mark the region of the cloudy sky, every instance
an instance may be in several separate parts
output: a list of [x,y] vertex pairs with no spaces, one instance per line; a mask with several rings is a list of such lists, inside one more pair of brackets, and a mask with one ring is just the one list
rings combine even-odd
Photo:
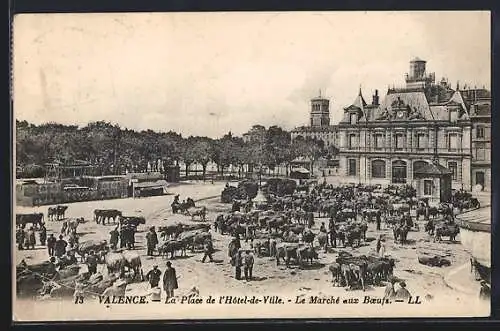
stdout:
[[90,121],[105,120],[132,129],[174,130],[185,135],[204,135],[218,137],[230,130],[237,134],[245,133],[253,124],[276,125],[289,129],[308,123],[309,99],[318,95],[320,89],[331,101],[331,116],[333,124],[340,119],[343,108],[353,101],[361,85],[365,99],[369,101],[375,88],[384,96],[388,85],[403,86],[410,59],[417,56],[428,61],[427,72],[436,72],[436,79],[447,76],[454,89],[457,81],[473,85],[490,87],[490,16],[488,12],[283,12],[279,13],[196,13],[52,14],[15,16],[14,24],[14,117],[37,124],[50,121],[68,124],[86,125]]

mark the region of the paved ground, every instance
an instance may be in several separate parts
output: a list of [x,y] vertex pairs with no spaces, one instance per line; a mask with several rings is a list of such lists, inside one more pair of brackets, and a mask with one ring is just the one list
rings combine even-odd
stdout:
[[[384,287],[369,287],[365,293],[332,286],[328,265],[334,261],[340,251],[346,250],[356,255],[375,253],[375,237],[381,233],[387,237],[387,253],[396,259],[395,275],[406,281],[408,290],[427,304],[424,310],[405,310],[402,316],[441,315],[448,311],[448,316],[470,314],[470,316],[489,314],[489,307],[483,306],[481,311],[475,303],[471,309],[471,302],[477,303],[477,294],[450,288],[445,281],[445,277],[451,270],[468,262],[469,257],[459,242],[455,243],[448,242],[434,243],[424,231],[409,233],[409,244],[404,246],[394,243],[391,231],[387,229],[377,232],[371,224],[367,234],[368,242],[358,249],[344,248],[333,249],[326,253],[320,251],[320,258],[316,266],[308,270],[299,269],[295,267],[276,266],[275,260],[265,257],[256,259],[254,270],[255,280],[249,282],[236,280],[227,255],[227,247],[231,237],[213,233],[214,245],[217,251],[214,255],[216,263],[201,263],[202,253],[188,253],[188,257],[173,259],[172,263],[180,277],[178,294],[187,293],[193,286],[199,290],[201,296],[216,295],[281,295],[295,302],[296,296],[335,296],[350,297],[355,296],[362,299],[364,295],[383,296]],[[145,274],[155,262],[164,270],[166,259],[159,257],[145,257],[145,232],[148,226],[156,226],[170,224],[180,221],[190,224],[190,218],[182,215],[172,215],[169,208],[174,195],[157,197],[86,202],[69,204],[67,217],[84,217],[88,222],[81,224],[78,231],[82,241],[89,239],[108,239],[111,226],[98,225],[91,221],[93,210],[97,208],[115,208],[123,211],[127,215],[143,215],[147,221],[146,226],[141,226],[136,236],[137,248],[142,255],[143,267]],[[219,195],[225,183],[210,184],[198,182],[171,188],[171,193],[179,193],[182,199],[189,196],[195,199]],[[435,251],[448,257],[452,263],[451,267],[429,267],[418,263],[417,254],[421,251]],[[29,263],[35,263],[47,259],[47,253],[45,248],[39,246],[36,250],[15,252],[15,262],[25,259]],[[229,206],[219,203],[218,197],[198,203],[207,206],[209,211],[208,217],[211,223],[217,214],[227,210]],[[260,316],[281,316],[286,317],[301,316],[301,311],[291,310],[269,312],[264,309],[259,311]],[[330,308],[326,310],[318,306],[309,314],[325,317],[342,316],[341,310]],[[147,290],[147,282],[127,285],[127,292],[131,294],[145,294]],[[372,316],[390,316],[396,307],[381,312],[373,309]],[[48,206],[36,208],[18,208],[17,212],[47,211]],[[56,222],[49,222],[48,231],[59,232],[60,224]],[[33,309],[33,303],[24,303],[23,309]],[[326,220],[317,219],[314,229],[317,233],[321,221]],[[350,309],[348,317],[361,312]],[[443,307],[436,311],[429,307]],[[253,309],[246,309],[245,313],[250,313]]]

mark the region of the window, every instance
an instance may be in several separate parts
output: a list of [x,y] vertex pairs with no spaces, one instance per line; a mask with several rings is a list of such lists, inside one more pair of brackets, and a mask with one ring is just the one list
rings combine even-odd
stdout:
[[372,163],[372,178],[385,178],[386,176],[386,166],[385,161],[381,160],[373,160]]
[[384,136],[381,134],[375,134],[374,139],[374,148],[377,149],[382,149],[384,145]]
[[458,114],[457,110],[453,109],[455,110],[450,110],[450,122],[456,122],[458,118]]
[[457,162],[448,162],[448,167],[452,172],[452,180],[457,180],[458,173],[458,169]]
[[349,159],[348,162],[348,175],[351,176],[356,176],[357,174],[357,168],[356,159]]
[[476,159],[479,160],[485,160],[486,153],[485,148],[485,144],[483,143],[476,143]]
[[476,130],[476,138],[480,138],[480,139],[484,138],[485,134],[484,136],[484,127],[477,127]]
[[406,183],[407,173],[407,169],[406,162],[399,160],[398,161],[394,161],[392,165],[392,182],[395,183]]
[[424,166],[428,165],[428,162],[420,160],[413,162],[413,177],[415,178],[418,171],[419,170]]
[[427,138],[425,134],[418,134],[417,137],[417,148],[418,150],[422,150],[427,148]]
[[357,114],[355,113],[351,113],[350,118],[350,123],[352,124],[356,124],[357,122]]
[[398,150],[404,149],[404,135],[402,134],[396,134],[395,139],[395,149]]
[[432,192],[433,184],[432,180],[424,180],[424,195],[432,195]]
[[349,137],[349,149],[356,149],[358,147],[357,138],[355,134],[350,134]]
[[449,138],[448,136],[449,142],[448,141],[449,147],[449,151],[457,151],[458,149],[458,135],[456,134],[449,134]]

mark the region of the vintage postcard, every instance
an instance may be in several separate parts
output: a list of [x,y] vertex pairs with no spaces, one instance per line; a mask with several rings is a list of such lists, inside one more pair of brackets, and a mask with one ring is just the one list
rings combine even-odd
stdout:
[[490,315],[491,151],[491,82],[490,12],[272,12],[24,14],[13,17],[13,68],[14,168],[13,271],[13,320],[19,321],[158,320],[259,318],[482,317]]

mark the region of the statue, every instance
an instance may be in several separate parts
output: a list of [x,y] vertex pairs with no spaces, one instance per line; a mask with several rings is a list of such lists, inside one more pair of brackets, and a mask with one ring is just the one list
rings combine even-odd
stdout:
[[408,118],[409,120],[418,119],[424,119],[422,115],[416,108],[417,107],[413,107],[413,109],[411,109],[411,112]]
[[390,117],[390,115],[387,109],[384,109],[384,110],[379,116],[377,119],[378,120],[388,120]]

